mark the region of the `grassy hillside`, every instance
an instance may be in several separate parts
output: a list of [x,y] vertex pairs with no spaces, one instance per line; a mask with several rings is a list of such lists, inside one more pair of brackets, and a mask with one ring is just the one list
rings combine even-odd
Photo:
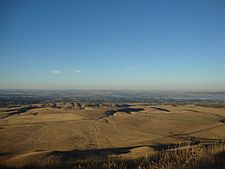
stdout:
[[46,161],[47,160],[40,160],[39,163],[31,164],[26,166],[20,167],[11,167],[1,166],[1,168],[10,169],[14,168],[35,169],[194,169],[225,169],[225,146],[224,142],[216,143],[208,145],[207,144],[191,145],[181,146],[176,148],[163,151],[157,152],[148,157],[135,159],[113,159],[99,160],[95,159],[83,160],[74,160],[72,156],[70,157],[58,157],[50,158]]

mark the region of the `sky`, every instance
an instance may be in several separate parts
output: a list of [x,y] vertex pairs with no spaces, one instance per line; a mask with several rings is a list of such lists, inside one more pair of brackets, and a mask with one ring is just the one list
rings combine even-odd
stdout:
[[103,0],[9,0],[0,0],[0,89],[105,89],[164,90],[207,90],[225,91],[225,0],[219,0]]

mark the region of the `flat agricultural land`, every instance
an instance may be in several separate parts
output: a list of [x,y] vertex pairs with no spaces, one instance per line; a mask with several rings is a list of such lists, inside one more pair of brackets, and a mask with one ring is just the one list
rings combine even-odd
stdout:
[[72,156],[75,159],[102,158],[118,158],[127,159],[147,156],[152,153],[163,150],[184,142],[200,143],[208,143],[219,140],[225,139],[225,107],[207,107],[192,105],[151,105],[146,103],[118,104],[111,103],[99,104],[76,103],[70,102],[60,102],[53,104],[35,104],[27,106],[7,107],[0,107],[0,163],[9,166],[22,166],[29,163],[52,158]]

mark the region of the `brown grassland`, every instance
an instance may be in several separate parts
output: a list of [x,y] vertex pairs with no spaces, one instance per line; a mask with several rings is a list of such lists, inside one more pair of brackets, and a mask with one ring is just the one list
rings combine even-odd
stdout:
[[63,102],[54,104],[34,104],[30,106],[9,106],[0,108],[0,164],[1,168],[32,168],[55,169],[59,168],[90,169],[113,169],[160,169],[171,168],[187,169],[191,168],[208,169],[220,169],[225,168],[225,107],[209,107],[193,105],[152,105],[143,103],[121,104],[109,103],[99,104]]

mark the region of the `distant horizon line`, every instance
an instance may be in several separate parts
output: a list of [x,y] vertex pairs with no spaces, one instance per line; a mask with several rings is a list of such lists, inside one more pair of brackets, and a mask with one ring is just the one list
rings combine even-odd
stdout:
[[79,88],[69,89],[52,89],[44,88],[46,89],[36,88],[18,88],[12,89],[0,88],[0,91],[30,91],[49,91],[129,91],[152,92],[203,92],[201,93],[208,92],[225,92],[225,88],[224,90],[219,90],[207,89],[203,90],[195,89],[175,89],[177,90],[173,89],[90,89],[83,89]]

